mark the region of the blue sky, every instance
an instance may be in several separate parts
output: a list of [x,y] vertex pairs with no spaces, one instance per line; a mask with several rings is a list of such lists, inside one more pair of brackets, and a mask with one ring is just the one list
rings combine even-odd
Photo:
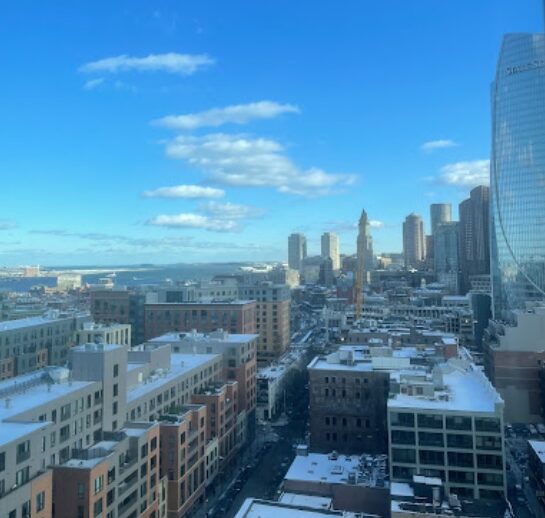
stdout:
[[401,0],[322,2],[276,0],[272,2],[84,1],[37,2],[21,0],[4,5],[0,25],[0,53],[4,80],[0,83],[0,264],[110,264],[285,259],[288,233],[301,230],[307,234],[311,253],[318,251],[320,234],[326,230],[339,231],[342,252],[352,253],[356,247],[353,225],[364,207],[374,224],[375,251],[401,251],[401,220],[412,211],[422,214],[428,227],[430,202],[460,202],[472,186],[485,180],[490,146],[489,90],[502,35],[507,32],[543,30],[540,0]]

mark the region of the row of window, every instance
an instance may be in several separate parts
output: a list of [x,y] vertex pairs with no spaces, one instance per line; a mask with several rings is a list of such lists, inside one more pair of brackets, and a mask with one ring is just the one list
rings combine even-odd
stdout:
[[393,426],[400,426],[410,428],[414,428],[417,421],[419,428],[445,429],[465,431],[492,432],[501,433],[501,422],[499,418],[476,417],[474,418],[462,416],[444,416],[440,414],[432,414],[420,413],[416,414],[416,420],[414,413],[404,412],[390,412],[390,424]]

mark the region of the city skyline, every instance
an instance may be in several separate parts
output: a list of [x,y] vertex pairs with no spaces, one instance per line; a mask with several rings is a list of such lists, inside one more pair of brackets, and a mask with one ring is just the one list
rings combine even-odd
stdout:
[[[39,263],[43,265],[161,263],[208,261],[286,260],[286,235],[300,231],[308,237],[309,255],[318,254],[320,234],[329,231],[339,234],[344,253],[355,253],[357,220],[363,206],[368,210],[376,252],[401,252],[401,223],[409,212],[422,213],[427,234],[429,204],[443,202],[457,206],[487,175],[490,144],[489,90],[503,33],[542,31],[541,1],[529,0],[512,5],[508,2],[430,2],[398,7],[395,19],[386,5],[351,5],[335,12],[313,5],[312,27],[305,23],[308,5],[281,4],[248,8],[249,25],[224,6],[186,6],[182,12],[173,2],[163,2],[152,8],[140,1],[109,7],[99,2],[85,9],[67,4],[55,14],[43,6],[25,5],[8,8],[2,22],[2,43],[12,51],[5,64],[5,75],[13,79],[2,86],[4,188],[0,194],[0,265]],[[404,21],[418,17],[421,30],[414,32]],[[461,42],[457,20],[464,25],[465,38]],[[395,181],[396,189],[390,191],[388,177]],[[232,168],[221,165],[234,159]],[[320,38],[326,30],[333,38]]]

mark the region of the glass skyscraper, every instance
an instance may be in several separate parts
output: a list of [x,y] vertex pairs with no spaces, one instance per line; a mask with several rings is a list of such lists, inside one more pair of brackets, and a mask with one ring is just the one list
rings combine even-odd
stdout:
[[526,301],[545,300],[545,34],[509,34],[504,37],[492,90],[492,145],[490,193],[491,197],[491,265],[494,318],[507,318],[510,310],[524,307]]

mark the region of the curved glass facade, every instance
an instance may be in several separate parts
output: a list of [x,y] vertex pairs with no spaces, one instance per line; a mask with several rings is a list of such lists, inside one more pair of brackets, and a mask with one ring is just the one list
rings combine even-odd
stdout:
[[524,307],[526,301],[545,300],[545,34],[511,34],[505,36],[497,66],[496,77],[492,87],[492,122],[491,197],[491,266],[494,314],[495,318],[507,318],[510,310]]

